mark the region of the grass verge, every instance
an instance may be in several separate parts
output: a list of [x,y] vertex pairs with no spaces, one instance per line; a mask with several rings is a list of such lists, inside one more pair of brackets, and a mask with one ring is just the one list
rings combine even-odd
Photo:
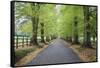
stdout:
[[15,64],[17,62],[29,53],[35,51],[36,49],[36,47],[28,49],[27,49],[15,51]]
[[83,61],[84,62],[92,62],[96,61],[97,56],[96,55],[96,49],[86,48],[82,48],[81,45],[73,45],[69,47],[71,48],[75,51],[73,52],[77,52],[76,53]]
[[[21,66],[25,65],[31,61],[36,57],[37,57],[38,54],[46,48],[49,46],[47,45],[45,45],[41,48],[37,47],[37,49],[36,47],[34,51],[34,49],[30,52],[26,54],[28,55],[26,55],[18,61],[15,65],[16,66]],[[23,53],[23,55],[24,55],[24,54]]]

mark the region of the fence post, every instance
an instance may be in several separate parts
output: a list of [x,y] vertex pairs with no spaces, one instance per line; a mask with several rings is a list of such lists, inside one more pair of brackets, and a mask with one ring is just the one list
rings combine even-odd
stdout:
[[27,44],[26,44],[28,47],[28,35],[26,41]]
[[[28,39],[29,36],[17,35],[15,35],[16,39],[15,37],[16,43],[14,44],[16,44],[15,48],[17,49],[18,48],[20,43],[23,43],[21,44],[23,48],[25,44],[27,47],[29,44],[29,37]],[[19,41],[20,39],[21,41],[22,42]]]
[[24,47],[24,36],[21,37],[23,37],[22,40],[22,47]]
[[16,50],[18,47],[18,35],[16,35]]

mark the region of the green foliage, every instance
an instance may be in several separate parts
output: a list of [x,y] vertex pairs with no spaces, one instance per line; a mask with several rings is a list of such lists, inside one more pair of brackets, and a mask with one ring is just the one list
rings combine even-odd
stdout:
[[19,32],[29,33],[27,34],[32,35],[32,22],[30,21],[28,22],[24,23],[26,24],[20,25],[20,27],[18,29]]
[[[37,31],[38,31],[37,35],[40,36],[41,36],[41,28],[42,28],[40,24],[41,23],[45,24],[44,25],[44,37],[49,36],[53,36],[53,35],[62,37],[66,38],[67,37],[73,37],[74,25],[73,26],[74,22],[74,17],[77,17],[78,27],[77,26],[78,32],[78,34],[79,38],[83,37],[84,31],[84,13],[83,6],[67,5],[62,5],[48,4],[44,4],[28,3],[16,2],[15,5],[15,21],[19,20],[23,17],[26,17],[23,20],[27,19],[27,21],[19,23],[20,22],[14,22],[18,24],[19,25],[15,25],[16,27],[16,31],[21,32],[26,32],[30,34],[31,36],[32,34],[33,25],[34,25],[36,24],[32,24],[36,21],[32,22],[32,19],[34,16],[39,18],[38,23],[38,27]],[[96,15],[96,9],[98,8],[94,7],[90,7],[90,15],[91,33],[92,36],[96,36],[96,31],[97,33],[96,27],[97,29],[96,24],[97,24],[96,21],[97,23],[96,18],[97,20]]]

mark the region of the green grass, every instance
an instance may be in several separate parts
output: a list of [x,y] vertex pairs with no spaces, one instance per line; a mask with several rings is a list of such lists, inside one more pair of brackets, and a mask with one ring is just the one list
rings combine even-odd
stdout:
[[15,63],[25,56],[29,53],[36,50],[36,48],[31,48],[33,49],[22,50],[16,51],[15,54]]

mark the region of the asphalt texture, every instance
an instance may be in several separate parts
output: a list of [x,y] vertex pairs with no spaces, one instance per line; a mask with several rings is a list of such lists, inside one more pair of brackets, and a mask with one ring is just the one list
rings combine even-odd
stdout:
[[51,64],[62,64],[65,63],[63,64],[68,63],[73,63],[82,62],[82,61],[72,49],[68,47],[70,46],[68,46],[69,44],[68,43],[61,39],[56,39],[54,40],[50,43],[48,47],[38,54],[36,58],[35,58],[30,62],[25,65],[38,65]]

